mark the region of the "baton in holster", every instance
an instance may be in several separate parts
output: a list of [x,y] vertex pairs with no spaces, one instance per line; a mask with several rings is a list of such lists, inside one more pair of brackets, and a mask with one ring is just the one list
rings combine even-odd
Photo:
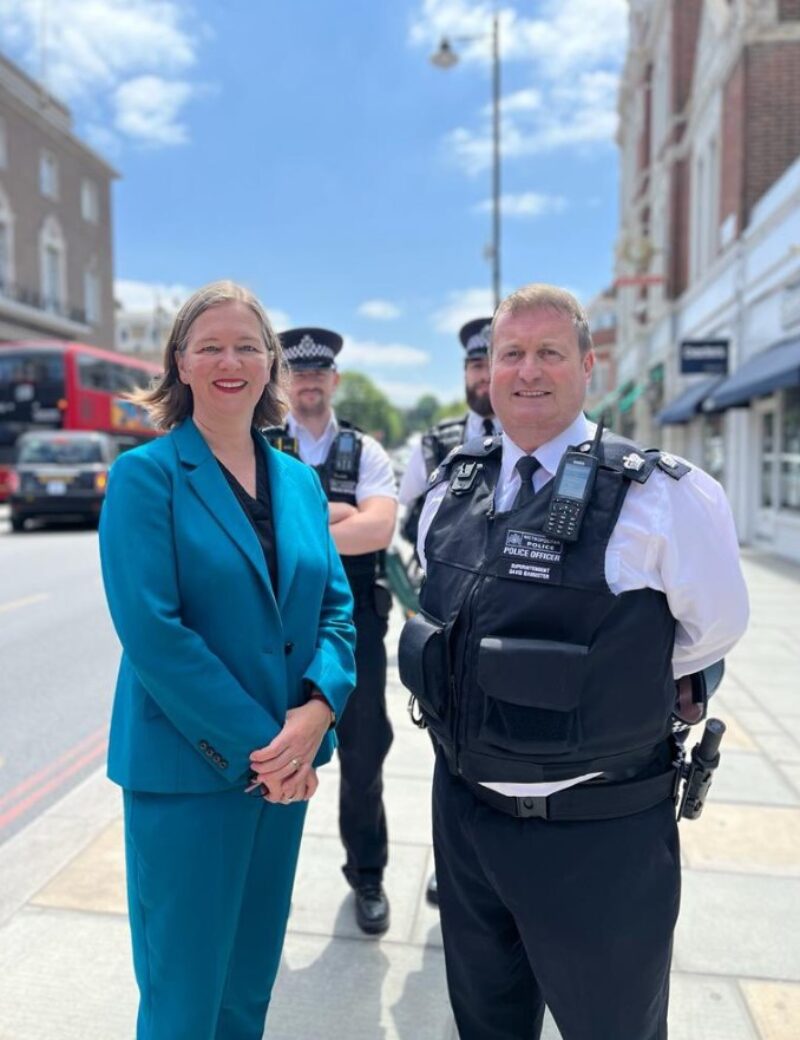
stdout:
[[710,718],[706,722],[702,738],[694,747],[689,761],[683,760],[679,766],[684,786],[677,813],[677,818],[697,819],[701,814],[713,779],[713,775],[720,762],[719,746],[726,727],[720,719]]

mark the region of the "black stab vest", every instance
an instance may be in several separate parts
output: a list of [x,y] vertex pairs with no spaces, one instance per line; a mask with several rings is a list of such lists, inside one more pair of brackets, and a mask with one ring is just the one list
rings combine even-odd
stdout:
[[467,415],[460,419],[442,420],[431,429],[423,435],[421,442],[423,458],[425,464],[427,477],[439,465],[452,450],[464,443],[467,419]]
[[[453,769],[472,781],[536,782],[569,778],[589,772],[644,767],[657,759],[669,734],[675,690],[671,663],[676,626],[664,594],[649,588],[614,595],[605,581],[605,551],[632,480],[646,481],[661,457],[608,433],[601,445],[601,463],[578,543],[559,543],[541,534],[555,481],[549,481],[526,506],[504,513],[494,513],[493,499],[501,464],[501,438],[476,439],[450,457],[436,475],[450,484],[426,538],[427,577],[420,598],[423,613],[441,632],[443,659],[426,651],[426,688],[436,692],[420,701],[429,728],[442,746]],[[636,455],[635,471],[624,459]]]
[[[357,506],[356,491],[360,473],[360,464],[363,441],[363,432],[344,420],[337,420],[340,429],[333,441],[325,462],[314,467],[319,476],[324,491],[329,502],[340,502]],[[366,592],[380,574],[382,569],[383,554],[378,551],[362,554],[341,556],[344,569],[354,595]],[[338,440],[343,430],[356,436],[357,449],[353,465],[346,473],[336,468]],[[295,457],[300,458],[296,439],[289,434],[287,427],[273,427],[263,432],[273,446]]]

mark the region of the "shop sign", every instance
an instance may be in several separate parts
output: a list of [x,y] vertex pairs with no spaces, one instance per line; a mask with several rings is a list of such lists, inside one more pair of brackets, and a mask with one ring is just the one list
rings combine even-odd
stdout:
[[725,339],[683,340],[680,345],[680,371],[683,375],[700,373],[705,374],[728,375],[729,340]]

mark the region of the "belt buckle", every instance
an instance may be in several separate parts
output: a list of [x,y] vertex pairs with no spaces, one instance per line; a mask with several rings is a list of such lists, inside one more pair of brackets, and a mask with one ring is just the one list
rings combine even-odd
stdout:
[[533,818],[548,819],[548,798],[545,796],[516,796],[517,816],[525,818]]

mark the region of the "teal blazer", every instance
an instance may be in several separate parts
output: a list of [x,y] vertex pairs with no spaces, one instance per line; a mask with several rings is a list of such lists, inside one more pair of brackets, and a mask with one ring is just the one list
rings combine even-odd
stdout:
[[[282,728],[287,710],[307,701],[306,679],[321,690],[339,718],[355,682],[353,604],[350,589],[328,531],[327,503],[315,470],[258,440],[268,464],[278,562],[279,590],[276,600],[258,539],[206,443],[190,418],[167,435],[120,456],[112,468],[100,525],[100,548],[103,578],[111,616],[123,649],[111,722],[107,775],[115,782],[131,790],[170,793],[212,792],[243,785],[249,774],[249,753],[269,743]],[[324,738],[314,765],[329,761],[335,742],[332,731]]]

